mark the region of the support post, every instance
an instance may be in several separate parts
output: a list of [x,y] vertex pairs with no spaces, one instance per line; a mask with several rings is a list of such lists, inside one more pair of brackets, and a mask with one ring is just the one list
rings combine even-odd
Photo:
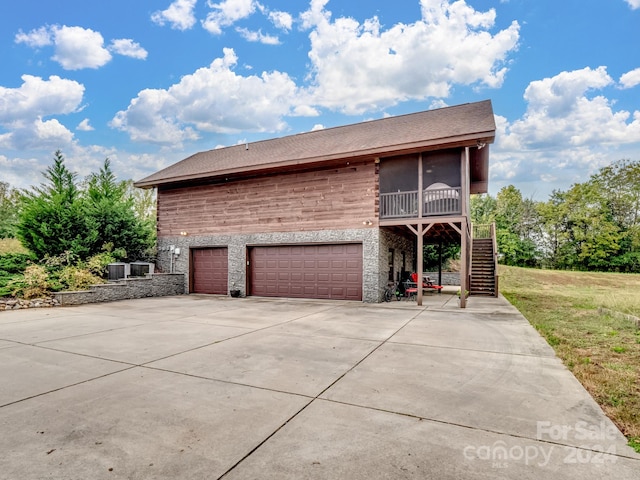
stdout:
[[417,279],[416,283],[417,291],[417,305],[422,307],[423,297],[422,281],[423,275],[423,236],[424,238],[423,226],[419,224],[417,230],[417,262],[416,269]]
[[467,223],[467,219],[463,217],[461,225],[461,253],[460,257],[461,261],[460,278],[460,308],[466,308],[466,292],[468,289],[468,256],[467,252],[468,248]]
[[418,158],[418,218],[423,218],[424,201],[423,194],[424,196],[423,187],[423,160],[422,153],[419,153]]
[[442,285],[442,237],[439,237],[438,262],[438,285]]

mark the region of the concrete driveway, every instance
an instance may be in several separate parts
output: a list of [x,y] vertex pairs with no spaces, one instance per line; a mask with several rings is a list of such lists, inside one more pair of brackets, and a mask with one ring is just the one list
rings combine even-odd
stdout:
[[306,479],[500,478],[639,479],[640,457],[526,320],[503,299],[471,297],[467,310],[456,309],[455,297],[446,294],[427,297],[423,308],[407,301],[376,305],[349,302],[191,296],[156,298],[42,310],[0,312],[0,479]]

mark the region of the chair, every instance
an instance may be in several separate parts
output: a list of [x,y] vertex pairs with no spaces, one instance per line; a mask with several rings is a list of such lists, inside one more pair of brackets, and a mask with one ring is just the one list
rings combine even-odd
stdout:
[[[422,287],[423,291],[436,291],[440,294],[444,286],[434,284],[429,277],[423,277]],[[417,293],[418,276],[415,272],[410,275],[412,285],[408,288],[415,289],[415,293]]]

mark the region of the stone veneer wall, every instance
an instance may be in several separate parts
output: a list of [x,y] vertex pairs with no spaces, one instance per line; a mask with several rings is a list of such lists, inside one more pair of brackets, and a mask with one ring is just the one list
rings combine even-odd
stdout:
[[[460,286],[460,272],[448,272],[442,271],[442,285],[447,286]],[[429,276],[433,283],[438,283],[438,272],[436,271],[434,272],[424,272],[422,276]]]
[[200,247],[228,247],[228,281],[229,289],[239,289],[242,297],[246,295],[247,275],[247,246],[287,245],[326,243],[363,243],[363,301],[370,303],[379,301],[386,285],[386,276],[385,283],[381,283],[379,258],[380,254],[379,229],[373,227],[360,229],[306,231],[300,232],[260,233],[247,234],[211,235],[163,237],[158,238],[157,266],[163,271],[171,272],[170,245],[181,249],[181,253],[175,257],[173,264],[173,272],[185,273],[185,292],[189,287],[189,248]]
[[379,277],[384,289],[389,283],[388,277],[389,273],[389,260],[388,256],[390,248],[394,249],[394,280],[397,280],[402,269],[402,253],[405,252],[405,263],[404,268],[406,272],[411,272],[415,263],[415,245],[413,241],[387,230],[381,229],[380,240],[380,255],[379,260],[381,273]]
[[181,295],[185,293],[185,274],[152,274],[142,278],[130,278],[104,284],[92,285],[88,291],[56,292],[53,297],[62,305],[77,305],[91,303],[105,302],[137,298]]

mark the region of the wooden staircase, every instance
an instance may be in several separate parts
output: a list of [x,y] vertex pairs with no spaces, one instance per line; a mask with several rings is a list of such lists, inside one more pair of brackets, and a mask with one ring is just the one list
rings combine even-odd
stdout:
[[469,294],[479,296],[498,296],[498,282],[496,269],[495,254],[494,247],[495,243],[493,238],[473,238],[472,245],[472,255]]

